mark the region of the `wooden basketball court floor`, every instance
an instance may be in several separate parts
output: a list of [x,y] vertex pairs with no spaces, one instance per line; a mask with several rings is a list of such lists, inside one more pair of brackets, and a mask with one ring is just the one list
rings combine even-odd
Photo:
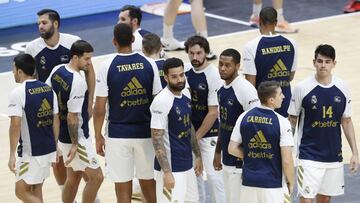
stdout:
[[[312,64],[313,54],[316,46],[323,43],[332,44],[336,49],[336,53],[337,65],[333,72],[336,75],[347,81],[351,91],[352,97],[352,117],[356,133],[360,135],[360,86],[357,87],[360,76],[359,66],[360,50],[359,38],[360,36],[360,13],[335,16],[295,23],[296,27],[300,28],[300,32],[296,34],[289,34],[288,36],[296,40],[298,47],[298,67],[293,84],[293,86],[299,81],[314,73],[314,69]],[[2,91],[0,101],[0,133],[2,141],[0,143],[0,202],[19,202],[14,193],[14,183],[15,177],[9,170],[7,166],[9,150],[9,141],[8,134],[9,120],[6,115],[8,100],[8,94],[15,85],[12,73],[9,72],[5,73],[0,73],[0,83]],[[211,37],[209,39],[211,45],[213,50],[218,53],[227,48],[234,48],[242,52],[244,44],[260,34],[257,30],[250,30],[248,31],[240,32]],[[359,188],[348,182],[357,179],[357,185],[360,186],[359,172],[356,174],[350,174],[346,175],[346,192],[345,196],[338,198],[334,198],[334,202],[360,202],[360,196],[357,192]],[[44,201],[48,203],[57,203],[61,202],[59,189],[52,174],[44,183],[43,191]],[[105,180],[101,187],[98,195],[102,202],[115,202],[116,200],[113,184]],[[343,148],[344,162],[348,163],[351,153],[350,149],[346,141],[345,137],[343,137]],[[182,58],[186,63],[187,57],[184,52],[179,51],[177,52],[169,52],[167,56],[174,56]],[[99,64],[106,56],[93,57],[94,68],[97,68]],[[78,202],[81,200],[83,182],[79,190],[77,198]],[[357,144],[360,148],[360,138],[357,136]],[[103,158],[99,157],[102,163],[102,168],[104,165]],[[92,120],[90,123],[92,132]],[[212,62],[217,64],[217,60]]]

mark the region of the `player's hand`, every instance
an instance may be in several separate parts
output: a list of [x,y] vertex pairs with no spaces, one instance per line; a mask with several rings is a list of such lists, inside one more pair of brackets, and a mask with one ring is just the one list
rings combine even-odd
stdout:
[[105,140],[103,136],[101,135],[99,136],[95,136],[96,147],[96,151],[98,155],[104,156],[105,154]]
[[77,152],[78,145],[76,144],[72,144],[71,148],[68,154],[67,155],[67,159],[64,164],[66,166],[68,166],[75,157],[75,156]]
[[350,166],[349,164],[350,170],[352,173],[358,172],[357,171],[359,163],[359,160],[357,155],[352,155],[350,161]]
[[198,176],[202,175],[203,170],[203,166],[202,159],[201,157],[197,157],[195,161],[195,168],[194,168],[196,176]]
[[11,172],[15,173],[16,171],[16,167],[15,166],[16,160],[15,156],[10,155],[12,156],[9,157],[8,166]]
[[214,169],[218,171],[221,170],[222,170],[221,157],[221,153],[217,153],[215,152],[213,163]]
[[175,181],[175,180],[171,171],[167,172],[164,172],[163,179],[165,189],[166,188],[170,191],[173,187],[174,189]]

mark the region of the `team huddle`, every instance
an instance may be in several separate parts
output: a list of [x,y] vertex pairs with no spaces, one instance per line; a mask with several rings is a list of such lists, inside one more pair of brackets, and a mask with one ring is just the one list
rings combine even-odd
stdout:
[[[60,16],[55,10],[45,9],[38,12],[39,37],[28,44],[25,53],[14,57],[13,70],[15,81],[21,84],[12,91],[9,97],[10,135],[10,153],[8,166],[16,175],[15,194],[22,202],[43,203],[42,188],[44,180],[49,177],[51,165],[61,191],[62,203],[74,203],[81,179],[86,182],[81,202],[100,202],[97,193],[105,177],[115,185],[117,202],[131,202],[134,179],[140,183],[143,201],[148,203],[163,202],[207,202],[205,197],[210,196],[211,202],[226,203],[291,203],[296,183],[300,202],[330,202],[331,197],[344,194],[344,170],[341,145],[342,128],[351,149],[350,170],[356,173],[358,166],[358,153],[351,116],[351,98],[346,83],[330,73],[336,64],[335,50],[331,45],[323,44],[316,48],[313,61],[316,72],[291,89],[290,84],[296,73],[297,46],[293,40],[276,33],[277,13],[273,7],[263,8],[260,13],[259,28],[261,35],[245,45],[242,58],[236,49],[228,48],[220,53],[217,67],[208,61],[207,56],[210,52],[210,45],[206,38],[197,35],[189,37],[183,46],[190,62],[185,64],[180,58],[163,58],[161,39],[157,35],[140,28],[141,12],[136,6],[125,6],[120,11],[118,24],[113,28],[113,43],[117,52],[107,59],[94,71],[91,59],[94,49],[90,43],[76,36],[59,32]],[[95,147],[90,134],[89,121],[93,117]],[[105,171],[103,174],[97,154],[105,158]],[[245,78],[239,74],[241,59]],[[293,136],[296,130],[299,135],[296,141]]]

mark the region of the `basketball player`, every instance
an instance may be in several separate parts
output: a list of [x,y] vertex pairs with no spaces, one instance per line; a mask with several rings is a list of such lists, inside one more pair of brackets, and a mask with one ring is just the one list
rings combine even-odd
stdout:
[[326,203],[330,202],[332,196],[336,196],[344,194],[344,172],[342,152],[341,127],[350,146],[352,153],[350,160],[350,172],[356,172],[358,168],[358,151],[355,139],[355,134],[351,116],[351,98],[347,87],[344,81],[332,75],[332,71],[335,67],[336,63],[335,56],[335,50],[331,45],[323,44],[316,47],[313,63],[316,73],[296,85],[289,109],[289,119],[294,129],[299,118],[299,146],[297,178],[297,184],[301,203],[311,203],[315,198],[317,203]]
[[[45,82],[54,67],[60,64],[70,63],[70,48],[72,44],[81,38],[76,36],[59,32],[60,24],[60,17],[57,11],[50,9],[43,9],[38,12],[38,26],[40,37],[30,42],[26,47],[25,53],[27,53],[33,56],[36,62],[36,68],[37,78],[41,81]],[[88,86],[89,96],[88,112],[91,118],[92,113],[93,97],[95,85],[95,75],[92,64],[85,73],[86,81]],[[59,159],[59,161],[53,168],[54,175],[61,190],[62,190],[66,179],[66,169],[64,166],[63,159]]]
[[[118,53],[102,64],[97,75],[96,100],[94,111],[94,124],[96,141],[97,153],[104,156],[106,161],[107,178],[114,183],[118,202],[130,202],[132,191],[132,181],[134,177],[134,169],[135,167],[136,176],[139,180],[142,191],[147,203],[156,203],[156,194],[153,168],[154,152],[151,141],[150,122],[150,112],[149,108],[154,94],[156,94],[162,89],[156,65],[153,60],[142,55],[137,52],[132,52],[131,44],[134,40],[131,27],[123,22],[114,26],[114,36],[113,43],[117,49]],[[106,134],[106,141],[101,132],[105,116],[107,102],[108,104],[108,112]],[[106,152],[103,151],[106,145]]]
[[[177,58],[170,58],[165,61],[164,66],[164,72],[167,85],[155,98],[150,108],[151,112],[151,131],[153,143],[156,155],[155,165],[156,175],[156,187],[158,202],[177,202],[181,203],[188,202],[199,202],[196,179],[196,175],[202,174],[202,161],[199,147],[191,121],[192,112],[191,111],[191,102],[189,90],[185,89],[185,78],[183,62]],[[195,156],[195,165],[193,168],[192,151]]]
[[[214,65],[209,63],[206,58],[206,55],[210,50],[208,41],[204,37],[198,36],[191,36],[185,43],[185,49],[191,63],[185,67],[187,80],[190,87],[191,94],[192,116],[192,122],[196,131],[196,136],[199,141],[203,162],[207,176],[210,189],[211,198],[216,202],[226,202],[225,197],[223,180],[221,171],[215,171],[212,163],[213,163],[214,154],[215,150],[219,124],[217,119],[218,115],[218,110],[217,91],[222,84],[218,71]],[[199,184],[200,202],[205,201],[205,189],[202,177],[198,177]]]
[[[56,96],[51,87],[44,83],[33,78],[35,70],[35,62],[32,56],[28,54],[20,54],[14,58],[13,72],[16,83],[20,83],[20,86],[16,87],[11,93],[9,98],[10,102],[8,107],[10,120],[9,136],[10,144],[10,153],[8,165],[10,170],[15,173],[16,177],[15,190],[16,195],[21,201],[26,202],[40,203],[43,202],[42,191],[42,187],[44,180],[50,175],[50,165],[56,161],[57,140],[59,133],[59,128],[58,107]],[[15,154],[16,150],[18,153],[18,158]],[[17,150],[16,147],[19,142]]]
[[296,46],[293,40],[275,33],[275,28],[277,21],[277,11],[271,7],[266,7],[261,10],[260,15],[260,26],[259,28],[261,35],[246,44],[244,50],[244,68],[243,73],[245,74],[245,78],[248,80],[257,88],[261,82],[265,81],[274,80],[280,82],[285,98],[280,108],[276,110],[280,114],[285,117],[287,117],[287,111],[291,97],[291,90],[290,83],[294,77],[296,68],[297,53]]
[[167,84],[164,78],[163,65],[165,61],[165,59],[164,58],[160,58],[160,56],[162,49],[160,38],[155,34],[151,33],[147,33],[149,34],[144,35],[142,42],[142,51],[144,54],[146,56],[150,58],[154,59],[157,65],[161,82],[163,88],[165,88]]
[[273,110],[280,107],[284,96],[280,87],[280,83],[276,81],[265,81],[260,84],[258,88],[258,95],[261,103],[261,107],[256,107],[241,114],[236,123],[232,133],[228,149],[230,154],[243,159],[243,176],[240,197],[240,202],[265,203],[290,203],[294,184],[294,165],[292,157],[292,152],[293,140],[290,123],[287,119]]
[[220,76],[224,81],[223,86],[217,91],[219,106],[219,117],[220,124],[217,143],[214,158],[214,166],[215,170],[219,170],[223,169],[223,176],[226,195],[226,199],[228,203],[235,202],[239,202],[242,170],[242,161],[233,156],[228,153],[228,146],[231,134],[237,119],[241,113],[254,107],[260,105],[256,90],[252,84],[243,78],[239,77],[238,73],[240,66],[240,61],[241,57],[239,52],[234,49],[225,49],[220,55],[218,67]]
[[142,12],[139,7],[138,7],[131,5],[124,5],[120,10],[120,12],[118,18],[118,23],[124,23],[130,25],[132,29],[134,37],[135,38],[133,43],[132,44],[132,50],[135,51],[141,52],[142,50],[142,40],[145,34],[151,33],[150,32],[141,28]]
[[88,96],[87,85],[85,80],[80,73],[80,70],[86,71],[91,65],[91,59],[93,51],[93,47],[87,42],[83,40],[79,40],[74,42],[70,49],[70,63],[59,65],[54,68],[46,82],[51,85],[57,95],[58,99],[60,116],[60,127],[59,148],[63,155],[64,162],[67,169],[67,177],[62,194],[62,201],[65,203],[73,203],[83,174],[88,178],[83,192],[82,202],[94,202],[96,198],[97,192],[103,180],[103,176],[89,133],[88,120],[89,122],[88,107]]

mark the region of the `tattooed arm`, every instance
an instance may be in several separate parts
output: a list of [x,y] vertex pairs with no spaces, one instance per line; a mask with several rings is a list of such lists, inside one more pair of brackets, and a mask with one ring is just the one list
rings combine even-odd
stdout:
[[203,166],[202,161],[200,149],[196,135],[195,130],[193,124],[191,127],[191,144],[192,150],[196,158],[195,163],[195,167],[194,169],[197,176],[201,175],[203,170]]
[[78,130],[79,126],[78,113],[73,113],[69,112],[67,116],[67,123],[69,135],[71,140],[72,144],[71,148],[67,156],[68,158],[65,163],[65,165],[68,165],[75,157],[78,145]]
[[164,174],[163,180],[164,182],[164,187],[165,187],[170,190],[170,189],[174,188],[175,182],[175,180],[172,174],[171,168],[167,156],[163,138],[165,131],[164,129],[153,129],[152,127],[151,131],[152,141],[155,152],[156,157],[159,163]]
[[298,117],[296,116],[290,115],[289,114],[288,119],[290,122],[293,135],[294,135],[297,122]]

